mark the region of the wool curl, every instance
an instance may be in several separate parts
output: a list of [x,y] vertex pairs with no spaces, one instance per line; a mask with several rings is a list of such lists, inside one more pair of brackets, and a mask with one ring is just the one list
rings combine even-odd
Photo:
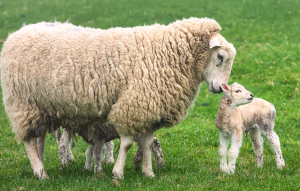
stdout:
[[149,26],[140,26],[132,28],[113,28],[106,30],[77,27],[69,23],[49,23],[43,22],[24,26],[18,31],[9,35],[4,44],[1,55],[1,82],[5,109],[18,140],[28,140],[34,137],[39,137],[44,129],[54,129],[58,127],[67,125],[74,129],[84,126],[88,127],[97,122],[103,123],[107,122],[115,126],[119,135],[144,133],[147,128],[171,127],[181,122],[187,114],[188,109],[197,95],[202,78],[201,74],[207,62],[210,38],[222,29],[215,20],[204,18],[190,18],[177,21],[166,26],[157,24]]

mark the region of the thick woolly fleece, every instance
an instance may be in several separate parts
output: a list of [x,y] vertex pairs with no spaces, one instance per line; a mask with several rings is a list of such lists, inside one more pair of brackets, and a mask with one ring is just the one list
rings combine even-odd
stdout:
[[166,26],[157,24],[130,28],[114,28],[106,30],[88,29],[81,27],[76,27],[68,23],[41,23],[24,26],[18,31],[10,35],[4,44],[1,56],[1,81],[3,93],[3,100],[8,117],[18,140],[28,140],[33,137],[39,137],[44,129],[68,125],[73,128],[80,126],[88,126],[96,122],[108,122],[115,126],[119,135],[143,133],[154,125],[158,127],[174,126],[182,121],[198,92],[207,59],[209,47],[209,39],[222,29],[217,22],[211,19],[191,18],[177,21]]

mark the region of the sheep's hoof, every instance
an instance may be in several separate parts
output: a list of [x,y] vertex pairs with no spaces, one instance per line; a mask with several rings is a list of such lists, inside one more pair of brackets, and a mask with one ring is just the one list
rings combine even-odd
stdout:
[[147,177],[154,178],[155,176],[153,172],[147,172],[149,173],[143,172],[143,176]]
[[118,174],[120,173],[113,172],[112,175],[113,178],[116,179],[124,179],[124,178],[123,174]]
[[45,170],[44,168],[41,172],[42,173],[34,173],[35,177],[40,179],[41,180],[49,180],[49,177],[46,171]]

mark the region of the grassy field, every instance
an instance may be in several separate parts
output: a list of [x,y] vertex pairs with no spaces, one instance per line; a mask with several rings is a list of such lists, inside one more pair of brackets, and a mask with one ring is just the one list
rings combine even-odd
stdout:
[[[113,182],[111,176],[113,165],[104,165],[104,175],[98,175],[82,172],[85,160],[85,151],[87,144],[80,139],[73,151],[76,161],[64,169],[60,164],[56,144],[52,137],[47,136],[44,161],[50,180],[41,181],[34,178],[24,146],[16,142],[2,104],[0,102],[0,190],[132,190],[300,190],[299,152],[300,122],[299,106],[300,86],[300,42],[299,38],[300,0],[269,0],[257,1],[235,0],[166,0],[162,1],[158,0],[75,0],[71,1],[63,0],[0,0],[0,49],[9,32],[17,31],[24,23],[35,23],[41,21],[69,21],[74,24],[105,29],[118,26],[125,27],[156,23],[167,24],[178,19],[193,17],[208,17],[216,19],[222,26],[221,34],[236,47],[237,54],[233,67],[229,83],[237,82],[242,84],[256,96],[268,100],[276,107],[277,113],[275,130],[280,138],[286,166],[282,171],[276,169],[274,154],[265,140],[264,147],[264,167],[259,169],[255,168],[255,159],[250,138],[244,136],[243,145],[237,162],[236,173],[232,175],[226,175],[220,172],[219,168],[218,147],[218,131],[214,125],[214,121],[220,100],[222,95],[214,95],[209,92],[206,84],[201,84],[201,90],[194,107],[190,111],[189,116],[179,125],[170,129],[161,129],[155,134],[160,140],[163,150],[166,163],[165,167],[161,169],[154,167],[155,178],[146,178],[142,176],[141,170],[135,172],[132,160],[137,147],[133,146],[128,155],[125,171],[125,179],[118,182]],[[115,141],[115,151],[119,143]]]

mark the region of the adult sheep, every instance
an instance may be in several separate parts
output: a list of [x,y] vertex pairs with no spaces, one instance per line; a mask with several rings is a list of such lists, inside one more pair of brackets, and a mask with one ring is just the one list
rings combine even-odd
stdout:
[[190,107],[198,94],[201,82],[205,81],[209,86],[209,90],[214,93],[221,93],[220,84],[227,83],[236,52],[233,46],[224,39],[218,32],[222,29],[215,20],[204,18],[191,18],[177,21],[166,26],[157,24],[150,26],[142,26],[131,28],[114,28],[97,32],[76,29],[68,31],[59,26],[48,23],[41,23],[24,26],[18,31],[10,35],[4,44],[1,56],[1,80],[5,109],[18,140],[23,141],[35,175],[39,178],[47,178],[48,176],[42,162],[43,155],[38,151],[43,150],[42,144],[45,140],[40,138],[51,128],[67,125],[74,129],[84,126],[92,126],[95,122],[109,123],[115,126],[121,140],[120,151],[112,173],[116,177],[123,177],[123,172],[126,156],[136,133],[142,133],[143,155],[143,162],[142,171],[145,176],[154,176],[151,161],[151,146],[154,131],[162,127],[171,127],[181,122],[185,117]]

